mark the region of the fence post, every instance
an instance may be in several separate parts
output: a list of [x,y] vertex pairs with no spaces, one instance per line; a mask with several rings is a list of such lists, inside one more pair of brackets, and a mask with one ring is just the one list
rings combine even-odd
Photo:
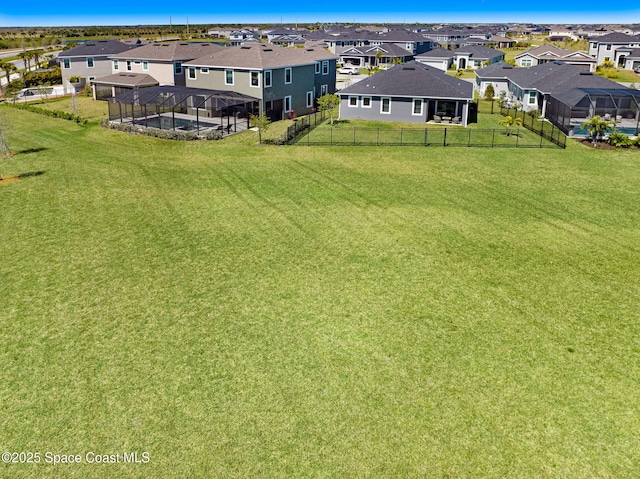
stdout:
[[[472,146],[471,145],[471,131],[473,130],[469,129],[468,134],[468,147]],[[492,104],[493,106],[493,101]]]
[[400,146],[404,145],[403,144],[402,137],[403,139],[403,128],[401,128],[400,131]]
[[353,137],[354,147],[356,144],[356,129],[354,126],[353,133]]
[[493,129],[492,132],[492,148],[495,147],[495,129]]
[[428,129],[426,128],[425,127],[424,136],[424,146],[427,146],[427,133]]
[[331,127],[330,130],[330,146],[333,146],[332,135],[333,137],[333,127]]
[[378,127],[377,131],[377,135],[376,146],[379,146],[379,140],[380,132],[380,128]]
[[518,147],[519,141],[519,128],[516,132],[516,148]]
[[447,135],[447,129],[445,126],[444,130],[443,145],[443,146],[447,146],[447,141],[446,143]]

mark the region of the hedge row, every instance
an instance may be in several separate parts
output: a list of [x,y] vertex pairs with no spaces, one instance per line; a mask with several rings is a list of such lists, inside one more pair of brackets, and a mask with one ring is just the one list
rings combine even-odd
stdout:
[[207,140],[218,140],[222,138],[222,132],[213,130],[199,134],[196,132],[189,132],[170,130],[166,130],[123,123],[111,122],[104,118],[100,123],[103,127],[123,132],[139,134],[156,138],[171,140],[190,141],[202,139]]
[[55,118],[59,118],[75,122],[81,124],[85,124],[89,121],[81,117],[72,113],[56,110],[51,110],[38,107],[24,103],[7,103],[16,108],[21,109],[51,117]]

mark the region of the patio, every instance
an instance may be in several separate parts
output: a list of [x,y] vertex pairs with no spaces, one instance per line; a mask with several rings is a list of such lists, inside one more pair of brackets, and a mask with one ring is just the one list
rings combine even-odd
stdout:
[[179,131],[195,131],[200,134],[216,130],[227,135],[247,130],[249,126],[249,118],[256,108],[258,99],[237,92],[170,86],[158,86],[133,90],[109,99],[109,121],[132,124],[150,128]]

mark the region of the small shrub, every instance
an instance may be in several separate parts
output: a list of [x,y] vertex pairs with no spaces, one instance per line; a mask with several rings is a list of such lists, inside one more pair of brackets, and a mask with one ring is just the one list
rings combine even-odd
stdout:
[[626,148],[633,145],[634,141],[630,139],[627,135],[616,131],[613,131],[609,136],[607,143],[618,148]]

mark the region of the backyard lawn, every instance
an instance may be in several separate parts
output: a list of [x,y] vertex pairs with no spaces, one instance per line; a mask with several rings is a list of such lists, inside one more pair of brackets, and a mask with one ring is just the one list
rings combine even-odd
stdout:
[[[0,463],[0,478],[352,477],[521,478],[560,477],[635,478],[640,474],[640,189],[640,155],[635,151],[601,151],[570,142],[567,149],[255,146],[259,135],[252,130],[217,142],[174,142],[127,134],[0,106],[10,123],[9,144],[15,156],[0,161],[0,175],[20,178],[12,183],[0,181],[0,282],[3,292],[0,313],[0,445],[3,452],[40,452],[40,464]],[[45,454],[80,455],[80,463],[51,465]],[[96,465],[95,455],[120,462]],[[135,452],[140,463],[125,462],[125,455]]]

